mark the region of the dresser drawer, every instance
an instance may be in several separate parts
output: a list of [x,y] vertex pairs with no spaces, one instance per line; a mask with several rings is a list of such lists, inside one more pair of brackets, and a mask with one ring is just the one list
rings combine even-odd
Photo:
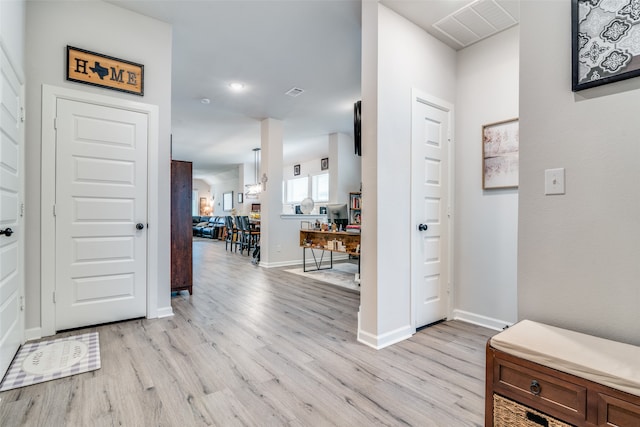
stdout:
[[636,427],[640,425],[640,405],[639,405],[604,394],[598,393],[598,426]]
[[565,419],[578,421],[586,419],[587,399],[587,391],[586,387],[553,377],[551,369],[546,373],[500,359],[495,359],[493,381],[494,390],[498,390],[503,394],[519,401],[541,409],[547,408],[550,413]]

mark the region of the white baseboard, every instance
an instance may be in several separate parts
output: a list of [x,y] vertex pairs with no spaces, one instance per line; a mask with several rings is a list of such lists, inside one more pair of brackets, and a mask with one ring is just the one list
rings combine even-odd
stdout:
[[415,333],[415,329],[408,325],[380,335],[375,335],[362,330],[359,323],[359,313],[358,316],[358,328],[357,341],[378,350],[399,342],[409,338]]
[[36,328],[25,329],[24,334],[24,338],[25,342],[42,338],[42,328],[38,327]]
[[269,268],[285,267],[292,266],[301,265],[301,261],[297,261],[293,260],[295,261],[287,261],[273,262],[269,263],[262,261],[259,264],[260,267]]
[[167,307],[159,307],[157,310],[157,318],[161,318],[170,317],[174,315],[171,305]]
[[514,323],[497,319],[473,313],[468,312],[461,310],[453,310],[453,319],[462,321],[495,330],[501,331],[507,326],[511,327]]

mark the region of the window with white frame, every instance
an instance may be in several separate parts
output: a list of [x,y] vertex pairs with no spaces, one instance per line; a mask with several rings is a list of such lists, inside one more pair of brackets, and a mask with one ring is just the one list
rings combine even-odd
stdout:
[[312,199],[316,202],[329,202],[329,176],[328,172],[323,174],[317,175],[312,176],[312,185],[311,189]]
[[286,203],[292,204],[300,202],[308,196],[309,192],[309,188],[308,177],[303,177],[299,178],[289,179],[286,184]]
[[307,197],[311,197],[316,202],[329,202],[329,173],[318,174],[310,177],[305,177],[293,178],[286,181],[283,186],[283,203],[288,204],[294,204],[299,203]]

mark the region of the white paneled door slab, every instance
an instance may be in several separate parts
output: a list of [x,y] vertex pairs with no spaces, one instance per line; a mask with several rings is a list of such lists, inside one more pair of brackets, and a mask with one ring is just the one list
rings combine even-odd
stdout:
[[24,230],[22,226],[22,203],[24,139],[22,117],[23,86],[15,72],[4,50],[0,48],[0,256],[0,379],[4,375],[23,340],[24,334],[24,302],[24,279],[22,263],[22,249],[24,242]]
[[418,328],[446,318],[449,304],[448,281],[449,263],[449,220],[448,215],[449,199],[449,162],[450,108],[426,101],[424,97],[414,95],[412,125],[412,236],[412,252],[411,256],[412,272],[412,290],[414,327]]
[[145,316],[146,312],[147,262],[147,156],[148,118],[146,114],[127,110],[59,98],[57,102],[56,133],[56,202],[55,206],[56,234],[56,282],[55,291],[56,329],[60,330]]

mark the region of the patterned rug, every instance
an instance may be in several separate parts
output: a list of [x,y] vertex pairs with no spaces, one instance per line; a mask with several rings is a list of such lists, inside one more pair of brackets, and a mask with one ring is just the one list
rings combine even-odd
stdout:
[[310,270],[306,272],[303,272],[303,268],[289,269],[284,271],[294,274],[317,280],[359,292],[360,290],[359,282],[356,282],[356,275],[358,271],[358,265],[351,263],[334,263],[332,269],[322,270],[318,271]]
[[26,343],[20,348],[0,386],[0,392],[61,378],[98,369],[101,367],[98,331],[76,336],[72,336],[33,343]]

